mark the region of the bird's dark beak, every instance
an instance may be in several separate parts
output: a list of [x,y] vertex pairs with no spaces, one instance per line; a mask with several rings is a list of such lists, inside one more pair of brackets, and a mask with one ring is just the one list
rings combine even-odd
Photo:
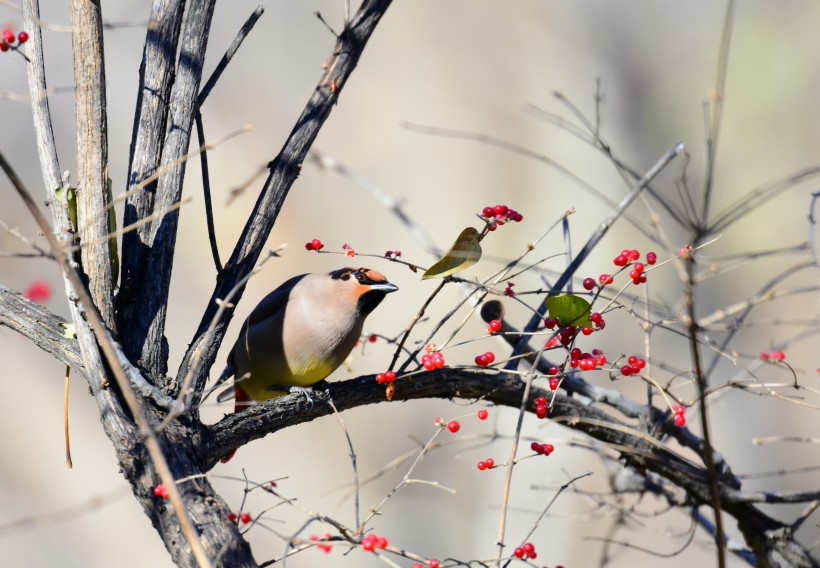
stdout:
[[399,288],[395,285],[391,283],[387,282],[383,282],[381,283],[375,283],[370,285],[371,290],[376,290],[380,291],[385,294],[393,292],[398,290]]

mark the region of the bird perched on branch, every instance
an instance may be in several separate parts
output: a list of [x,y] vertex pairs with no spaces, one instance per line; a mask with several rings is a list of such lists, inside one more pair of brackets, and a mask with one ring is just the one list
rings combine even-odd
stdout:
[[305,274],[291,278],[265,297],[251,313],[243,325],[238,338],[228,357],[227,365],[216,384],[234,375],[235,389],[235,408],[237,412],[256,402],[282,396],[296,387],[307,388],[324,379],[344,362],[360,337],[366,317],[379,305],[386,295],[399,289],[379,272],[365,268],[343,268],[327,273]]

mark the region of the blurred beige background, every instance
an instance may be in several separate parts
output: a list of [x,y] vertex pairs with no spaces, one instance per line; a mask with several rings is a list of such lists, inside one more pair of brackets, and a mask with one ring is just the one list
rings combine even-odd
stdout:
[[[713,85],[725,5],[714,2],[399,0],[388,10],[315,146],[403,203],[406,212],[444,248],[484,205],[506,203],[523,213],[525,222],[504,227],[484,243],[487,256],[510,257],[519,254],[569,207],[578,208],[571,221],[576,252],[608,211],[563,174],[534,160],[472,142],[420,135],[402,127],[404,121],[494,135],[546,155],[617,201],[627,190],[604,157],[577,139],[525,111],[530,103],[571,118],[552,93],[559,90],[592,117],[596,77],[603,83],[602,132],[622,158],[643,171],[678,140],[688,144],[692,187],[700,187],[704,152],[703,103]],[[62,366],[4,327],[0,329],[0,427],[5,443],[0,459],[0,555],[7,566],[122,567],[169,566],[168,555],[119,473],[86,387],[76,379],[71,392],[74,471],[63,471]],[[748,0],[737,5],[716,186],[715,211],[757,186],[818,162],[820,47],[815,36],[820,7],[816,2]],[[265,2],[267,10],[203,109],[210,142],[248,123],[255,129],[209,153],[221,256],[226,259],[260,188],[258,181],[227,208],[227,193],[275,156],[313,88],[335,39],[312,14],[318,10],[335,29],[342,28],[342,0]],[[474,465],[489,456],[504,462],[510,442],[502,439],[486,446],[467,441],[431,453],[414,476],[458,489],[455,495],[419,484],[400,491],[372,526],[394,544],[428,557],[487,558],[493,556],[504,471],[478,472]],[[270,246],[289,245],[250,284],[225,343],[233,343],[236,325],[265,293],[292,274],[338,267],[343,258],[305,253],[303,242],[320,237],[332,251],[348,242],[361,253],[400,249],[409,261],[431,264],[421,244],[367,193],[347,179],[306,164],[269,239]],[[354,523],[347,485],[352,481],[348,449],[336,419],[329,418],[244,446],[232,462],[211,472],[226,499],[238,508],[242,498],[242,470],[255,481],[284,477],[279,488],[302,507]],[[471,418],[477,408],[439,400],[361,408],[343,416],[359,456],[360,475],[366,478],[434,433],[434,418],[464,416],[460,436],[489,435],[494,419],[501,434],[511,434],[516,413],[492,409],[487,424]],[[813,436],[819,423],[813,410],[735,393],[714,407],[716,442],[741,474],[818,464],[818,450],[750,445],[751,436],[793,433]],[[190,162],[185,183],[193,201],[182,210],[168,332],[173,370],[195,329],[215,279],[207,242],[198,161]],[[529,418],[526,432],[559,445],[548,461],[529,460],[516,470],[508,533],[511,543],[523,537],[553,493],[529,485],[556,486],[591,468],[597,473],[574,488],[595,492],[606,489],[606,473],[588,453],[562,443],[577,436]],[[596,566],[603,544],[584,538],[605,536],[613,522],[611,510],[596,511],[591,499],[566,493],[534,534],[539,565]],[[111,169],[115,190],[123,191],[144,33],[138,27],[108,30],[106,43]],[[808,195],[817,184],[802,184],[725,233],[705,258],[805,241]],[[366,331],[394,335],[403,328],[435,285],[384,261],[368,260],[402,288],[369,319]],[[28,184],[43,196],[27,105],[0,98],[0,147]],[[745,298],[794,257],[759,262],[704,287],[702,314]],[[666,553],[680,548],[688,520],[681,514],[632,523],[614,537]],[[0,258],[0,283],[23,290],[35,279],[46,279],[55,290],[48,308],[67,315],[57,269],[45,261]],[[273,533],[292,534],[306,517],[279,507],[247,535],[260,562],[280,554],[285,546]],[[218,5],[209,46],[208,74],[256,3],[239,0]],[[62,169],[74,169],[73,100],[68,92],[50,98]],[[623,248],[649,246],[634,229],[621,222],[590,260],[582,276],[611,272],[611,259]],[[50,87],[70,87],[72,78],[69,34],[47,31],[45,38]],[[620,330],[599,340],[609,354],[643,352],[642,334],[627,316],[616,315],[607,324]],[[344,557],[338,545],[329,557],[313,549],[290,559],[287,566],[382,566],[358,550]],[[355,354],[353,373],[340,369],[335,379],[384,370],[393,352],[382,340]],[[37,230],[4,178],[0,218],[35,240]],[[0,53],[0,91],[25,92],[25,71],[21,57]],[[741,351],[752,356],[795,329],[759,326],[742,335]],[[147,20],[148,1],[103,2],[104,17],[113,22]],[[708,537],[699,530],[692,546],[663,565],[713,564]],[[807,381],[816,379],[817,355],[808,342],[789,351],[789,360]],[[673,337],[657,335],[653,355],[685,367],[688,348]],[[374,506],[403,474],[401,467],[362,489],[362,507]],[[813,294],[764,313],[817,318],[818,300]],[[614,546],[611,566],[657,566],[661,559]],[[749,482],[748,488],[813,488],[811,474]],[[659,272],[652,292],[671,305],[680,294],[673,269]],[[475,354],[505,347],[486,340],[447,353],[448,363],[471,363]],[[41,6],[44,21],[69,24],[65,3],[47,1]],[[552,234],[539,246],[538,258],[563,251],[559,234]],[[275,503],[271,498],[253,493],[246,508],[255,515]],[[456,288],[438,299],[429,313],[433,318],[460,296]],[[0,21],[19,28],[20,14],[0,4]],[[24,251],[20,242],[3,232],[0,251]],[[466,326],[464,338],[480,337],[485,327],[476,320]],[[682,246],[687,236],[664,219],[671,240]],[[816,522],[810,520],[800,538],[807,544],[817,538]],[[774,516],[793,519],[801,507],[771,509]],[[468,274],[486,277],[496,264],[487,260]],[[209,406],[205,417],[215,422],[230,408]],[[516,288],[539,287],[537,279],[524,277]],[[669,195],[676,163],[662,180]],[[638,202],[630,211],[638,219],[649,214]],[[615,386],[633,394],[643,391],[622,381]],[[326,527],[314,526],[304,534],[324,534]],[[525,314],[511,309],[517,323]]]

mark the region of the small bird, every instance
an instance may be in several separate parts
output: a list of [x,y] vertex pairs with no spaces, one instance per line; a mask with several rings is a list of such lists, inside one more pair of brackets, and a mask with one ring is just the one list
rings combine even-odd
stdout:
[[294,387],[307,388],[326,378],[345,361],[361,335],[365,319],[381,302],[387,294],[399,290],[382,273],[366,268],[343,268],[327,273],[305,274],[291,278],[266,296],[255,308],[244,323],[236,343],[228,356],[227,365],[216,384],[235,376],[235,408],[237,412],[257,402],[284,395]]

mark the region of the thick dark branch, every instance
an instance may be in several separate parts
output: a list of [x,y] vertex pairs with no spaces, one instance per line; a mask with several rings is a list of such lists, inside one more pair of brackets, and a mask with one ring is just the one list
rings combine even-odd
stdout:
[[[129,192],[124,213],[123,225],[127,226],[152,214],[154,210],[155,181],[136,191],[137,185],[154,175],[159,166],[166,135],[171,89],[174,83],[176,55],[185,4],[184,0],[155,0],[152,7],[141,66],[127,187]],[[141,227],[122,236],[122,282],[118,302],[118,317],[123,331],[129,328],[123,324],[139,313],[139,306],[134,301],[132,296],[140,286],[141,268],[147,251],[144,233],[149,227]],[[135,348],[137,354],[141,353],[141,344]],[[129,350],[129,356],[134,354]]]
[[18,292],[0,285],[0,325],[5,326],[19,333],[30,340],[38,347],[72,368],[78,374],[85,377],[86,370],[80,354],[79,345],[77,339],[69,339],[64,336],[65,329],[63,320],[41,305],[27,300]]
[[113,296],[116,277],[112,260],[112,242],[116,251],[116,241],[109,241],[109,206],[111,197],[109,190],[106,95],[101,7],[99,0],[71,0],[76,120],[77,180],[77,212],[82,264],[90,293],[106,326],[115,331]]
[[[603,411],[570,398],[559,396],[550,411],[550,419],[599,440],[618,452],[625,463],[643,473],[652,472],[686,490],[689,503],[695,506],[710,506],[711,492],[709,475],[703,467],[687,460],[663,444]],[[204,469],[209,469],[224,455],[236,447],[282,429],[334,413],[327,403],[329,393],[316,391],[312,406],[300,395],[285,396],[250,408],[238,414],[231,414],[216,424],[205,428],[198,452]],[[483,399],[501,405],[518,409],[526,384],[518,378],[495,374],[443,369],[396,383],[396,392],[391,405],[407,400],[429,398]],[[768,516],[755,507],[732,484],[721,483],[724,511],[737,519],[753,549],[759,554],[761,550],[779,552],[794,566],[818,566],[805,548],[795,541],[787,525]],[[341,411],[369,404],[386,403],[384,386],[377,384],[372,375],[330,385],[330,394],[336,407]],[[529,397],[550,396],[550,391],[533,387]],[[755,541],[761,547],[755,547],[749,540]]]
[[[269,176],[245,228],[224,270],[217,278],[216,286],[194,338],[178,372],[179,377],[186,376],[194,353],[197,349],[201,350],[201,363],[195,378],[195,392],[201,393],[232,314],[229,310],[217,327],[211,341],[206,345],[201,344],[208,328],[218,309],[217,300],[225,298],[232,288],[253,269],[290,189],[298,176],[312,144],[337,101],[340,92],[356,66],[363,50],[381,18],[391,3],[391,0],[366,0],[348,26],[338,38],[334,51],[316,88],[279,155],[271,162]],[[238,302],[244,290],[240,290],[233,303]]]

